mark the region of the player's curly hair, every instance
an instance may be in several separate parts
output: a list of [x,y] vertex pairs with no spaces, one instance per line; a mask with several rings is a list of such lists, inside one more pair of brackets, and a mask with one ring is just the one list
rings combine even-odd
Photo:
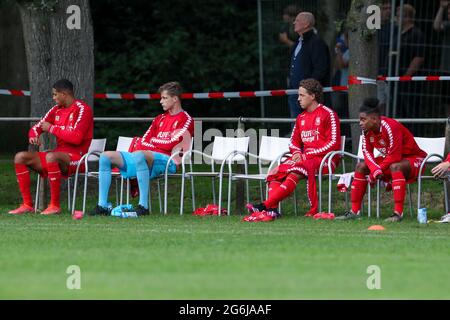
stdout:
[[300,82],[300,87],[303,87],[308,93],[309,94],[314,94],[315,96],[315,100],[320,103],[323,103],[323,88],[319,81],[311,78],[309,79],[305,79],[301,81]]
[[375,97],[368,97],[363,100],[363,103],[359,110],[360,113],[366,113],[367,115],[372,114],[376,114],[380,115],[381,113],[379,106],[379,100]]
[[159,87],[158,92],[161,93],[164,91],[166,91],[168,95],[173,96],[171,97],[176,96],[181,99],[181,95],[183,90],[179,82],[169,82],[164,84]]

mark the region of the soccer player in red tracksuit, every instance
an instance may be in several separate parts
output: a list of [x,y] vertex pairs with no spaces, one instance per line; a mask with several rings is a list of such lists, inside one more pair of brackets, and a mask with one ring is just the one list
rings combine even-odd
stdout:
[[[169,82],[160,87],[161,98],[160,102],[165,112],[156,117],[143,137],[136,140],[135,144],[129,152],[107,151],[101,154],[99,161],[99,200],[91,215],[108,215],[112,209],[107,199],[111,181],[111,168],[118,167],[122,176],[126,178],[137,178],[139,189],[139,203],[135,210],[138,215],[145,215],[149,213],[148,205],[149,181],[165,172],[165,169],[173,150],[185,151],[189,150],[191,141],[194,134],[194,121],[187,112],[182,109],[181,102],[181,85],[177,82]],[[179,155],[169,162],[169,173],[175,173],[177,164],[182,160]]]
[[[311,209],[304,215],[308,217],[313,216],[318,212],[318,201],[316,183],[316,177],[321,161],[326,154],[332,151],[340,150],[341,141],[340,132],[340,121],[336,113],[329,108],[321,104],[323,93],[323,88],[317,80],[311,79],[305,79],[300,82],[298,103],[304,111],[297,117],[291,137],[290,151],[292,156],[277,167],[267,176],[268,190],[268,198],[262,203],[258,205],[247,204],[250,215],[244,217],[244,221],[271,221],[280,216],[277,210],[278,204],[295,190],[297,184],[300,179],[306,179],[307,191]],[[333,163],[333,171],[339,160],[336,156]],[[328,173],[328,167],[324,167],[324,173]]]
[[64,78],[55,82],[52,92],[53,99],[56,103],[39,122],[29,130],[29,143],[33,145],[39,145],[39,136],[44,132],[49,132],[56,137],[57,145],[54,150],[47,152],[31,152],[25,151],[17,153],[14,160],[17,179],[22,196],[23,202],[17,209],[9,211],[10,214],[22,214],[34,211],[30,188],[30,177],[29,168],[37,172],[44,178],[49,176],[51,199],[49,206],[40,214],[46,215],[57,214],[61,212],[60,205],[60,189],[61,177],[67,177],[75,173],[78,162],[83,155],[88,151],[93,135],[93,113],[91,108],[81,100],[75,100],[72,83]]
[[[397,121],[388,117],[380,116],[380,111],[378,106],[379,102],[377,98],[366,98],[363,103],[360,109],[360,126],[363,131],[362,148],[364,156],[364,161],[357,164],[351,188],[351,197],[352,207],[351,211],[335,219],[342,220],[358,218],[360,214],[361,203],[366,190],[367,185],[366,174],[370,183],[374,183],[378,179],[387,182],[392,182],[392,186],[394,201],[394,212],[386,221],[394,222],[401,221],[403,216],[403,208],[406,190],[406,184],[414,182],[417,178],[422,163],[427,154],[418,147],[411,132]],[[382,156],[374,157],[374,148],[378,149]]]

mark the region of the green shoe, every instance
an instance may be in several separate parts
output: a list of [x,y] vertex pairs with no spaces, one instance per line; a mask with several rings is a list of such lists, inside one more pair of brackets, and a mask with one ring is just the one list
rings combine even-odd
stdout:
[[342,215],[335,218],[335,220],[347,220],[360,219],[361,217],[359,212],[356,214],[350,211],[347,211]]

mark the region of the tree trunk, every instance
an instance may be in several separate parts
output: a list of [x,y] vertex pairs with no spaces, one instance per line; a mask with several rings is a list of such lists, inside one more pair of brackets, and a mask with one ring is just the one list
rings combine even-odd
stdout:
[[[365,9],[370,5],[379,3],[375,0],[353,0],[351,6],[348,16],[347,24],[349,29],[349,47],[351,58],[349,62],[349,75],[366,77],[375,79],[377,75],[377,66],[378,66],[376,30],[369,30],[366,25],[368,16]],[[375,85],[367,84],[363,85],[350,85],[348,90],[349,94],[349,117],[352,119],[359,119],[359,109],[364,99],[370,96],[376,96],[377,92]],[[351,124],[352,141],[358,142],[361,133],[359,124]],[[353,153],[356,154],[358,149],[358,144],[353,142],[352,147]]]
[[[75,97],[83,100],[93,108],[94,86],[94,42],[92,21],[90,11],[89,0],[59,0],[55,11],[50,22],[51,31],[50,44],[50,48],[52,57],[51,68],[51,83],[64,77],[73,83],[75,91]],[[70,15],[66,13],[67,8],[72,5],[76,5],[80,7],[81,11],[81,28],[71,30],[66,26],[66,22]]]
[[[92,21],[90,11],[89,0],[59,0],[52,12],[30,9],[26,2],[19,4],[23,26],[29,79],[31,93],[31,106],[30,117],[42,117],[53,106],[51,89],[53,83],[59,79],[66,78],[74,84],[75,97],[85,101],[93,107],[94,83],[94,45]],[[72,5],[80,7],[80,29],[69,29],[66,23],[73,13],[66,13],[67,8]],[[52,149],[55,145],[54,136],[43,134],[41,140],[42,144],[41,149]],[[46,206],[45,195],[40,202],[40,207]]]

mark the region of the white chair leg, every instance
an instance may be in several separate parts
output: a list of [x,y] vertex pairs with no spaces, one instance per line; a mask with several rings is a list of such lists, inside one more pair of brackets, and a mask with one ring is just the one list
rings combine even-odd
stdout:
[[223,178],[221,175],[219,178],[219,187],[218,204],[218,213],[220,217],[221,214],[221,210],[222,194],[222,188]]
[[[215,177],[212,177],[212,184],[213,200],[213,204],[214,204],[218,203],[216,201],[215,184]],[[219,188],[220,190],[220,187]]]
[[446,209],[445,213],[449,213],[450,210],[449,209],[448,199],[447,192],[447,185],[445,179],[443,183],[444,185],[444,193],[445,209]]
[[167,214],[167,206],[168,198],[167,200],[168,194],[168,179],[169,178],[165,177],[164,190],[164,214]]
[[67,186],[68,202],[68,210],[70,213],[71,209],[71,204],[70,189],[70,176],[67,180]]
[[160,185],[160,181],[158,178],[157,180],[158,195],[159,203],[160,213],[164,212],[162,210],[162,203],[161,194]]
[[76,197],[78,176],[77,173],[74,178],[74,186],[72,200],[71,214],[73,215],[75,210],[76,202]]
[[151,185],[151,181],[149,181],[149,190],[148,197],[149,203],[148,201],[149,205],[149,213],[152,213],[152,196]]
[[377,213],[377,219],[381,218],[380,217],[380,180],[377,180],[377,203],[376,207]]
[[183,209],[184,197],[184,193],[185,177],[183,173],[182,177],[181,186],[180,204],[180,215],[183,215]]
[[83,201],[83,205],[82,209],[83,213],[86,212],[85,209],[86,205],[87,189],[87,181],[88,177],[86,173],[84,176],[85,177],[84,184]]
[[130,188],[130,179],[127,179],[127,188],[126,192],[127,206],[130,202],[129,203]]
[[[246,184],[246,188],[247,202],[248,203],[250,202],[249,191],[249,180],[247,179],[245,179]],[[246,161],[245,164],[245,174],[248,175],[248,166]]]
[[[192,202],[192,209],[194,212],[196,208],[195,193],[195,189],[194,176],[191,176],[191,184]],[[190,168],[191,172],[193,172],[193,168],[192,161],[190,163]]]
[[231,175],[228,180],[228,195],[227,204],[228,202],[227,208],[228,212],[227,213],[229,216],[231,213],[231,194],[232,182]]
[[409,183],[407,186],[408,190],[409,202],[409,207],[410,215],[412,218],[413,214],[412,201],[412,196],[411,191]]
[[123,189],[124,179],[123,177],[119,178],[121,179],[120,188],[120,201],[119,205],[122,205],[123,203]]
[[194,178],[195,177],[191,176],[191,185],[192,201],[192,209],[194,212],[196,208],[195,193],[195,189]]
[[263,184],[261,180],[259,181],[260,187],[260,198],[261,202],[264,201],[263,190]]
[[115,184],[116,200],[116,206],[120,205],[119,204],[119,200],[118,187],[118,179],[116,176],[115,180]]
[[37,178],[37,183],[35,199],[35,206],[34,210],[36,214],[37,212],[39,201],[39,196],[40,182],[41,178],[40,180],[40,176],[38,173]]

